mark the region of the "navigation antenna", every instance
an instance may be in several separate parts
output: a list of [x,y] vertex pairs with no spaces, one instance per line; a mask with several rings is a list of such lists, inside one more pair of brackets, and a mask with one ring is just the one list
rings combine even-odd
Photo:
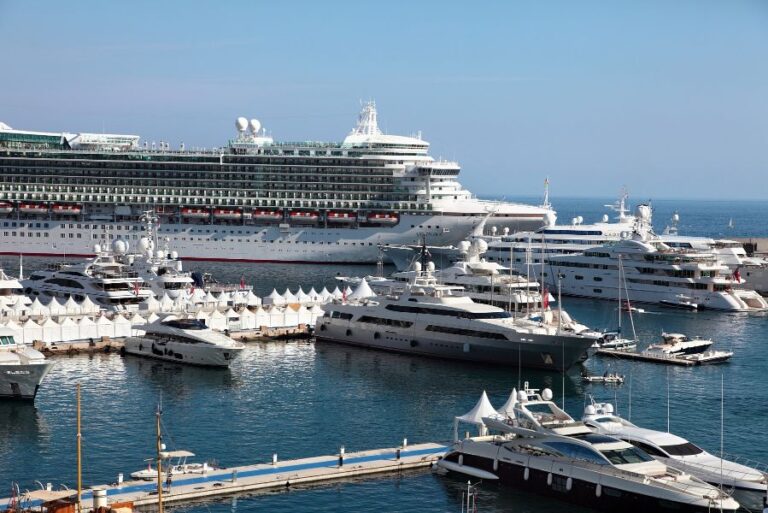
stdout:
[[428,262],[431,257],[429,250],[427,249],[426,240],[426,234],[421,234],[422,241],[420,257],[420,261],[422,268],[422,272],[426,272]]
[[547,209],[551,208],[551,205],[549,201],[549,179],[550,178],[546,177],[544,183],[544,195],[542,207]]

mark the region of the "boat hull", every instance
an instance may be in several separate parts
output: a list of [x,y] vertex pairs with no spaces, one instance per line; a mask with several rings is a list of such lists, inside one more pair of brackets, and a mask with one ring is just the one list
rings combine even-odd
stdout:
[[46,362],[46,363],[22,365],[0,365],[0,399],[14,399],[30,401],[34,399],[41,383],[52,367],[54,363]]
[[234,348],[225,348],[202,344],[183,344],[171,340],[163,344],[141,337],[130,337],[125,339],[122,353],[140,356],[177,363],[208,367],[227,368],[230,364],[239,354],[242,349]]

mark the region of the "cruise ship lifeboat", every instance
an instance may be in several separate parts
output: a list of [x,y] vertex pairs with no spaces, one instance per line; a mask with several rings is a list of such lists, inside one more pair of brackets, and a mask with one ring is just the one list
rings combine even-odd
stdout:
[[82,211],[81,205],[73,204],[54,204],[51,209],[52,213],[60,215],[79,215]]
[[292,211],[289,215],[290,221],[296,223],[316,223],[320,218],[319,213],[314,211]]
[[208,218],[210,213],[208,209],[202,208],[190,208],[186,207],[181,209],[181,213],[182,217],[191,218]]
[[357,219],[357,215],[355,213],[345,212],[340,212],[332,211],[327,214],[326,218],[328,222],[334,223],[345,224],[350,224],[354,223]]
[[228,209],[221,208],[217,209],[214,209],[213,214],[215,218],[228,220],[241,219],[242,215],[242,211],[235,209]]
[[257,221],[267,221],[278,222],[282,220],[283,218],[282,212],[278,210],[254,210],[252,214],[252,218]]
[[48,208],[45,204],[24,203],[20,203],[18,208],[21,213],[30,214],[45,214],[48,212]]
[[0,202],[0,214],[7,214],[12,212],[14,208],[12,204],[7,202]]
[[370,223],[374,223],[384,225],[396,225],[399,221],[399,216],[394,213],[372,213],[367,215],[367,221]]

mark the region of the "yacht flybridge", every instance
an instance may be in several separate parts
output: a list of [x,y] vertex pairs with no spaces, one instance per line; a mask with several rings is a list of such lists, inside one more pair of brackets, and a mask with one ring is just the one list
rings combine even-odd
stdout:
[[[470,361],[558,370],[563,371],[585,358],[586,351],[594,341],[594,337],[567,330],[557,323],[514,318],[512,314],[498,307],[477,303],[468,297],[455,294],[462,292],[460,287],[438,284],[430,268],[417,274],[406,290],[395,296],[376,296],[372,291],[364,297],[350,297],[345,301],[328,304],[325,308],[325,314],[316,322],[315,333],[318,340],[348,344],[397,352]],[[553,313],[547,310],[546,315],[551,319]]]
[[472,411],[456,419],[454,423],[467,422],[477,425],[481,432],[480,436],[455,441],[452,447],[438,465],[445,470],[487,480],[497,480],[503,484],[577,504],[605,511],[642,512],[673,510],[683,512],[737,511],[739,503],[724,492],[700,479],[659,462],[640,449],[620,439],[594,433],[582,423],[574,420],[551,401],[552,393],[546,388],[540,395],[514,391],[508,402],[497,412],[489,402],[485,393]]

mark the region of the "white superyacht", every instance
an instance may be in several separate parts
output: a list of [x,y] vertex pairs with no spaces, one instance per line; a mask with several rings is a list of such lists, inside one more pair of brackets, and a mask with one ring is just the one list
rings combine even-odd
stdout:
[[398,296],[371,297],[359,300],[350,296],[347,301],[330,303],[324,307],[326,313],[316,321],[315,332],[318,341],[328,341],[396,352],[461,360],[563,371],[586,358],[586,351],[594,342],[594,337],[569,331],[557,323],[537,322],[527,319],[515,319],[512,314],[500,308],[474,302],[470,297],[454,295],[460,287],[439,285],[429,271],[425,271],[412,282],[409,287]]

